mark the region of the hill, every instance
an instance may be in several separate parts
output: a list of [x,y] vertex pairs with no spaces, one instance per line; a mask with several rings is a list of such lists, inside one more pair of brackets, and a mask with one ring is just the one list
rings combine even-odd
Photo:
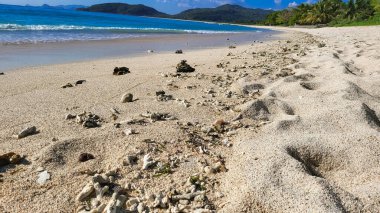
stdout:
[[170,15],[160,12],[155,9],[141,4],[135,5],[120,3],[105,3],[103,4],[98,4],[85,8],[79,8],[78,10],[82,11],[95,12],[111,13],[116,14],[130,15],[139,16],[163,17],[166,17]]
[[205,21],[219,22],[240,23],[253,23],[265,20],[267,15],[274,12],[270,10],[256,9],[251,9],[236,5],[232,5],[228,4],[220,6],[216,8],[203,8],[193,9],[187,10],[175,15],[169,15],[158,11],[153,8],[141,4],[137,5],[133,5],[121,3],[107,3],[103,4],[99,4],[91,6],[87,8],[81,8],[77,10],[92,12],[99,12],[140,16],[160,17],[190,20]]
[[242,6],[226,4],[215,8],[208,8],[190,9],[173,16],[176,18],[181,19],[193,20],[206,21],[220,22],[239,23],[248,23],[260,21],[265,20],[267,15],[274,12],[270,10],[256,9],[251,9],[242,7]]

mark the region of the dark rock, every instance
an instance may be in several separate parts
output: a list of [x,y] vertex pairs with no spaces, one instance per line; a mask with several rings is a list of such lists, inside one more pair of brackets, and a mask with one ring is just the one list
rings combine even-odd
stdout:
[[183,54],[183,52],[180,48],[179,50],[177,50],[176,49],[175,54]]
[[124,75],[128,73],[130,73],[129,68],[125,67],[115,67],[113,73],[113,75]]
[[99,126],[98,121],[98,119],[92,118],[88,118],[83,122],[83,126],[87,128],[94,128]]
[[61,88],[69,88],[74,86],[70,83],[66,83],[68,84],[61,86]]
[[129,93],[127,93],[123,95],[121,99],[121,101],[122,103],[133,102],[133,94]]
[[79,80],[75,82],[75,84],[76,86],[82,84],[86,82],[86,80]]
[[21,162],[22,158],[21,156],[12,152],[2,155],[0,155],[0,167],[3,166],[9,165],[12,164],[19,164]]
[[1,75],[5,75],[2,71],[0,74]]
[[186,60],[182,60],[177,66],[176,68],[177,72],[193,72],[196,70],[185,62],[187,62]]
[[96,158],[92,155],[93,154],[88,153],[81,153],[79,157],[79,162],[85,162],[91,160]]
[[156,96],[164,95],[167,93],[165,91],[161,90],[156,92]]
[[158,91],[156,92],[157,100],[160,101],[167,101],[172,100],[174,99],[172,95],[166,95],[166,92],[161,90],[162,91]]

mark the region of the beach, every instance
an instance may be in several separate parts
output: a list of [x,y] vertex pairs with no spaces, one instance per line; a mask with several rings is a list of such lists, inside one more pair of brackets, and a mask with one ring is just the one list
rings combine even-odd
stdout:
[[[238,212],[380,212],[380,60],[380,26],[365,27],[305,29],[289,28],[269,28],[282,32],[267,40],[236,43],[218,47],[190,49],[175,55],[176,48],[132,56],[21,68],[0,75],[0,156],[12,152],[19,160],[0,167],[0,212]],[[183,60],[194,68],[194,72],[176,73],[177,65]],[[130,72],[123,75],[113,75],[114,67],[128,67]],[[29,127],[37,127],[31,134],[21,138],[19,131]]]

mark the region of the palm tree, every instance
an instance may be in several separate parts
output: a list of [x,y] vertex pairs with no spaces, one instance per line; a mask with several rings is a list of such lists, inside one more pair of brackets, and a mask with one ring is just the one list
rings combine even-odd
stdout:
[[347,19],[348,18],[353,19],[355,15],[356,11],[355,4],[354,0],[349,0],[347,7],[347,10],[345,15]]

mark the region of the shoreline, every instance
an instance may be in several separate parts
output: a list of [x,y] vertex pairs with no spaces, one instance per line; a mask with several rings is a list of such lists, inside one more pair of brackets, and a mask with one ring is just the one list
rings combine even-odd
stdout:
[[[361,27],[357,28],[286,29],[273,40],[253,43],[236,42],[234,50],[226,46],[188,50],[179,56],[171,50],[147,55],[85,61],[18,69],[0,76],[1,123],[0,130],[0,155],[11,152],[24,156],[25,160],[20,163],[0,168],[0,212],[72,212],[83,213],[89,208],[93,210],[113,205],[114,198],[123,204],[124,195],[127,201],[121,208],[133,211],[138,208],[161,212],[170,211],[199,212],[309,212],[376,212],[380,210],[379,168],[380,144],[380,113],[380,69],[376,66],[379,62],[380,36],[380,27]],[[66,119],[68,114],[79,115],[85,112],[100,116],[100,127],[86,129],[74,119]],[[98,180],[97,174],[107,179],[99,186],[110,189],[97,199],[95,193],[89,194],[85,201],[78,200],[78,195]],[[20,139],[11,137],[26,127],[35,126],[39,133]],[[176,73],[176,65],[183,59],[196,70],[192,73]],[[131,73],[121,76],[112,75],[113,68],[127,66]],[[154,120],[150,113],[169,113],[170,119]],[[150,169],[142,169],[147,155],[155,162]],[[120,99],[126,93],[133,94],[133,102],[122,103]],[[40,185],[36,182],[43,171],[51,176]],[[84,162],[77,159],[87,153],[95,158]],[[69,88],[60,88],[68,83],[74,84],[79,80],[87,81]]]
[[[178,49],[183,49],[184,51],[208,48],[217,48],[232,45],[235,43],[248,43],[254,40],[265,41],[280,33],[273,30],[273,32],[230,33],[220,34],[178,34],[158,35],[150,37],[139,37],[135,38],[93,41],[74,41],[54,43],[23,44],[19,45],[2,45],[0,60],[2,64],[0,71],[8,72],[27,67],[45,65],[60,64],[74,62],[87,61],[99,59],[107,59],[135,56],[146,54],[148,50],[152,50],[156,52],[173,52]],[[25,66],[20,66],[19,61],[23,61],[27,62]],[[83,55],[83,49],[88,50]],[[98,51],[100,48],[102,51]]]

